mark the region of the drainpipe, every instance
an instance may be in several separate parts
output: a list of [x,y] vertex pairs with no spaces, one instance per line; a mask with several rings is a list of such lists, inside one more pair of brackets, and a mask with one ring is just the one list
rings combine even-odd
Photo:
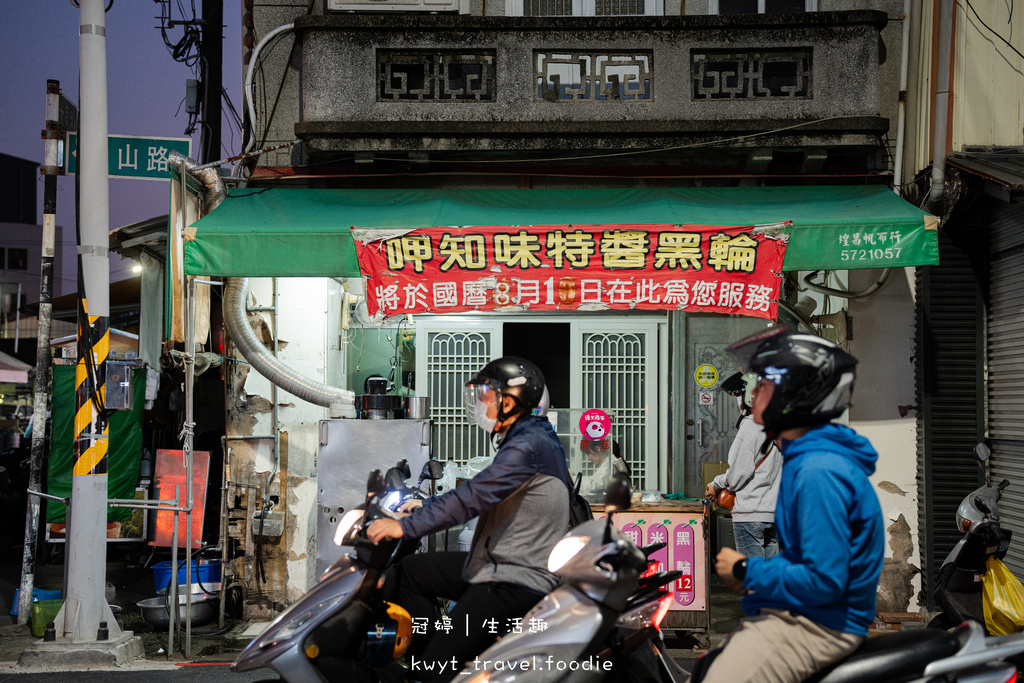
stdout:
[[225,327],[241,353],[251,366],[275,385],[305,401],[330,408],[332,416],[354,417],[354,392],[330,386],[302,376],[272,355],[258,338],[249,323],[246,308],[249,292],[249,282],[247,278],[228,278],[224,294],[223,311]]
[[[249,290],[248,278],[228,278],[224,294],[224,317],[225,327],[245,359],[261,374],[276,386],[306,401],[331,408],[331,416],[354,417],[354,392],[329,386],[303,376],[285,365],[266,349],[248,323],[246,306]],[[226,193],[223,182],[214,167],[197,170],[199,163],[172,151],[168,160],[179,172],[183,169],[200,182],[206,191],[203,214],[208,214],[224,200]]]
[[896,142],[896,150],[894,168],[894,193],[901,195],[903,175],[906,113],[909,63],[910,21],[911,4],[912,0],[904,0],[903,15],[901,53]]
[[202,209],[204,215],[214,210],[227,196],[226,188],[216,169],[211,167],[201,168],[199,162],[187,157],[176,151],[171,150],[168,155],[168,164],[177,171],[182,178],[183,185],[186,172],[199,182],[205,191],[205,195]]
[[933,214],[938,212],[944,195],[945,172],[947,152],[946,141],[948,122],[949,96],[949,84],[951,69],[951,61],[954,0],[941,0],[939,24],[938,67],[934,110],[933,151],[931,186],[925,209]]

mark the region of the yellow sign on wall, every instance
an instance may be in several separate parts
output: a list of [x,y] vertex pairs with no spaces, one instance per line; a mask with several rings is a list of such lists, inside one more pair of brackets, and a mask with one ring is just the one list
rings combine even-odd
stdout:
[[705,388],[709,388],[715,385],[718,380],[718,370],[713,365],[707,364],[703,364],[696,368],[694,375],[695,380],[698,385]]

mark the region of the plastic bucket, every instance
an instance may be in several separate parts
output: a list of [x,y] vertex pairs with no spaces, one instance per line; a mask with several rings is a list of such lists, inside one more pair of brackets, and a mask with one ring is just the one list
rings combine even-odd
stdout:
[[[197,564],[194,560],[192,566],[192,583],[201,582],[205,584],[218,583],[221,579],[221,562]],[[155,589],[157,591],[167,588],[171,579],[172,567],[170,561],[158,563],[153,566]],[[179,562],[178,583],[183,586],[186,580],[185,573],[185,565],[183,561]]]
[[63,600],[41,600],[31,603],[30,614],[30,629],[33,636],[39,638],[44,637],[45,633],[46,625],[57,617],[63,603]]
[[[34,587],[32,591],[32,602],[36,602],[40,600],[60,600],[62,597],[62,590],[48,590]],[[9,615],[17,616],[20,604],[20,588],[15,590],[13,605]]]

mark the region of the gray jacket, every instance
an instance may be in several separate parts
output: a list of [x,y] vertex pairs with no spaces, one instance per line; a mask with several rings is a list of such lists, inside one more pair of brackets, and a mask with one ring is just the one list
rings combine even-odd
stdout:
[[[736,498],[731,515],[734,522],[773,522],[782,466],[782,455],[773,444],[767,457],[759,452],[765,438],[763,428],[748,415],[741,422],[728,455],[729,470],[713,479],[715,490],[727,489],[735,494]],[[759,461],[761,466],[755,468]]]
[[491,465],[460,486],[425,502],[423,506],[399,521],[407,537],[416,538],[480,517],[463,573],[463,579],[471,583],[499,582],[515,584],[540,593],[548,593],[556,584],[558,579],[546,569],[548,554],[569,528],[569,478],[563,449],[549,422],[544,417],[524,416],[515,421],[507,433]]

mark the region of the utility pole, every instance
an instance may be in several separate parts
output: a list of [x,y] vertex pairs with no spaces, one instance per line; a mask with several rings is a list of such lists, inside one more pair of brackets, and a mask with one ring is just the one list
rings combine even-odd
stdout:
[[200,162],[204,164],[221,158],[223,38],[223,0],[202,0],[202,48],[203,97],[202,108],[203,124],[201,137]]
[[80,127],[78,153],[79,211],[79,274],[78,361],[76,376],[75,460],[73,468],[71,503],[68,514],[66,598],[56,621],[58,639],[89,644],[108,637],[99,633],[101,622],[106,622],[110,641],[118,641],[122,634],[105,599],[108,440],[109,432],[102,400],[109,341],[109,199],[105,0],[80,0]]
[[[45,141],[44,160],[41,172],[44,176],[44,205],[40,291],[38,322],[37,360],[34,387],[29,484],[29,490],[40,491],[41,484],[46,428],[51,358],[50,346],[55,240],[58,163],[58,146],[64,135],[60,120],[60,86],[57,80],[48,80],[46,88],[46,124],[42,133]],[[18,624],[26,624],[29,616],[34,580],[39,529],[40,499],[31,494],[28,498],[18,618]]]

